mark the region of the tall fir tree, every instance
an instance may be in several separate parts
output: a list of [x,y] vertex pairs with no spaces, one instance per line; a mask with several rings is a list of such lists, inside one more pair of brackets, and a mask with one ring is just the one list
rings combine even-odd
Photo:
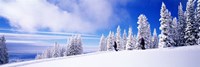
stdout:
[[185,34],[186,22],[186,18],[184,14],[183,8],[181,2],[178,7],[178,41],[177,45],[180,46],[184,46],[185,44],[185,37],[184,39]]
[[154,30],[152,40],[152,46],[150,47],[154,48],[158,48],[158,38],[157,33],[155,27]]
[[123,48],[125,51],[126,47],[127,39],[127,35],[126,30],[124,30],[123,37]]
[[133,38],[132,29],[133,28],[129,27],[128,36],[126,46],[126,50],[133,50],[135,46],[134,47]]
[[62,45],[59,50],[60,51],[60,55],[61,57],[66,56],[65,54],[66,50],[67,52],[66,47],[62,47]]
[[76,35],[78,36],[77,40],[78,39],[77,45],[78,43],[78,48],[77,49],[79,50],[78,54],[82,54],[83,52],[83,46],[81,34]]
[[200,0],[197,1],[197,5],[196,12],[197,10],[196,15],[196,21],[198,28],[198,43],[197,43],[199,46],[200,42]]
[[[46,49],[48,50],[44,51],[41,58],[52,58],[53,57],[52,54],[52,49]],[[53,50],[55,50],[54,48]],[[54,45],[54,47],[55,47],[55,46]]]
[[59,51],[60,47],[57,43],[58,42],[56,42],[53,48],[52,53],[52,57],[61,57],[60,53],[60,49]]
[[151,45],[151,37],[150,24],[149,24],[145,15],[141,14],[138,18],[138,23],[137,21],[138,25],[138,30],[137,41],[138,39],[137,44],[137,48],[140,49],[141,49],[141,47],[140,43],[142,38],[144,39],[145,43],[145,48],[152,48],[150,47]]
[[198,37],[197,32],[197,28],[195,20],[195,10],[194,6],[195,0],[188,0],[186,8],[186,15],[187,13],[186,18],[186,26],[187,24],[185,31],[185,37],[184,35],[185,40],[185,44],[188,45],[197,45],[197,35]]
[[170,29],[173,27],[169,24],[172,24],[172,21],[171,14],[166,7],[164,3],[162,3],[160,14],[161,18],[158,20],[162,21],[160,22],[161,26],[160,25],[161,34],[159,36],[159,48],[171,47],[174,43],[174,42],[171,35],[173,34],[171,34],[172,30]]
[[137,45],[137,35],[133,35],[133,40],[132,41],[134,50],[135,49],[137,48],[136,43]]
[[71,37],[70,41],[67,46],[67,56],[76,55],[78,55],[83,53],[83,49],[82,44],[81,35],[75,35]]
[[169,29],[168,33],[169,37],[169,41],[171,45],[168,45],[168,47],[171,47],[176,45],[175,38],[174,37],[176,29],[173,29],[177,26],[175,25],[177,24],[173,23],[173,19],[171,15],[171,14],[170,10],[167,15],[168,19],[169,26],[168,31]]
[[121,37],[121,33],[120,35],[121,31],[120,26],[117,27],[116,37],[117,49],[120,50],[118,51],[123,50]]
[[114,47],[113,47],[116,41],[115,33],[113,32],[111,32],[111,36],[112,40],[111,39],[112,44],[112,48],[115,49]]
[[8,56],[6,44],[6,42],[5,44],[6,40],[4,36],[3,36],[1,37],[0,38],[0,65],[3,64],[4,64],[8,63],[9,57]]
[[43,54],[37,54],[35,59],[40,59],[49,58],[53,58],[67,56],[66,52],[67,54],[67,49],[65,47],[61,47],[59,44],[55,43],[53,47],[47,49],[43,52],[41,53]]
[[[200,45],[200,37],[198,39],[198,43],[196,44]],[[200,33],[199,31],[198,36],[200,36]]]
[[113,48],[113,43],[112,32],[110,31],[108,36],[107,37],[107,51],[111,51],[115,48]]
[[179,38],[178,31],[178,24],[176,16],[174,19],[173,17],[172,28],[172,39],[174,40],[175,44],[172,45],[174,46],[178,46],[178,36]]
[[100,39],[99,45],[100,45],[99,51],[106,51],[107,50],[106,45],[106,40],[104,35],[102,34],[101,38]]

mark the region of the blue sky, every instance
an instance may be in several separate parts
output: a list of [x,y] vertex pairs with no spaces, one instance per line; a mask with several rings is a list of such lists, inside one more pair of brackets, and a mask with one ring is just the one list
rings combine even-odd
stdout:
[[[171,12],[173,17],[177,17],[177,9],[180,2],[183,4],[183,8],[185,11],[185,7],[187,0],[7,0],[9,1],[2,0],[0,3],[0,35],[5,35],[9,46],[10,50],[11,51],[15,49],[21,49],[15,46],[25,47],[30,46],[30,47],[35,46],[52,46],[56,42],[62,45],[66,45],[67,41],[67,38],[73,34],[82,34],[83,43],[85,47],[97,47],[98,45],[100,35],[105,33],[106,37],[110,30],[115,32],[118,25],[120,25],[123,33],[124,29],[128,30],[129,25],[133,28],[133,33],[137,35],[137,19],[140,14],[146,15],[151,26],[151,32],[153,32],[153,29],[156,28],[158,33],[160,33],[159,27],[160,25],[159,19],[160,17],[160,12],[161,4],[163,1]],[[25,51],[29,49],[24,49]],[[34,50],[35,48],[31,49]]]

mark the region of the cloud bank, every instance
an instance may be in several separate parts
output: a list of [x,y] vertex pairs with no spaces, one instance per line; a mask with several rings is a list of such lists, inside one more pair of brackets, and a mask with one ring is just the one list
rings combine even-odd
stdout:
[[[48,45],[58,41],[59,43],[64,44],[65,44],[68,38],[72,36],[70,35],[56,35],[50,34],[52,35],[46,34],[26,34],[12,33],[0,33],[0,35],[4,35],[6,38],[6,42],[11,43],[34,43],[48,44]],[[83,34],[82,39],[85,40],[99,40],[99,37],[93,36],[84,36]],[[39,45],[41,44],[37,44]]]
[[[0,0],[0,16],[2,16],[8,19],[9,21],[10,26],[16,29],[22,30],[26,32],[34,32],[38,31],[45,30],[56,32],[70,32],[89,33],[93,33],[101,29],[105,29],[110,26],[113,25],[117,24],[119,17],[118,13],[114,13],[117,12],[114,10],[115,6],[119,0],[111,1],[113,0]],[[127,1],[121,2],[121,1],[119,2],[125,4],[126,2]],[[126,16],[128,15],[123,15]]]

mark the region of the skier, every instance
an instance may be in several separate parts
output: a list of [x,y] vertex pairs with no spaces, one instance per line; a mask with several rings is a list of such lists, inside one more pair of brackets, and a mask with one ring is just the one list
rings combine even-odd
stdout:
[[115,41],[113,46],[116,52],[117,50],[118,52],[117,48],[117,44],[116,41]]
[[144,50],[145,50],[145,42],[143,38],[142,37],[141,41],[140,45],[141,43],[141,49]]

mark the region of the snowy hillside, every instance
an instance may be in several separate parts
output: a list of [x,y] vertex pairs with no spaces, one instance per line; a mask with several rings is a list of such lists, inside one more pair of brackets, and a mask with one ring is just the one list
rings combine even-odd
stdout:
[[98,52],[89,54],[74,56],[57,58],[47,59],[38,60],[23,62],[8,64],[0,66],[3,67],[26,67],[200,67],[200,46],[187,46],[185,47],[171,48],[157,49],[139,50],[126,51],[114,52]]

